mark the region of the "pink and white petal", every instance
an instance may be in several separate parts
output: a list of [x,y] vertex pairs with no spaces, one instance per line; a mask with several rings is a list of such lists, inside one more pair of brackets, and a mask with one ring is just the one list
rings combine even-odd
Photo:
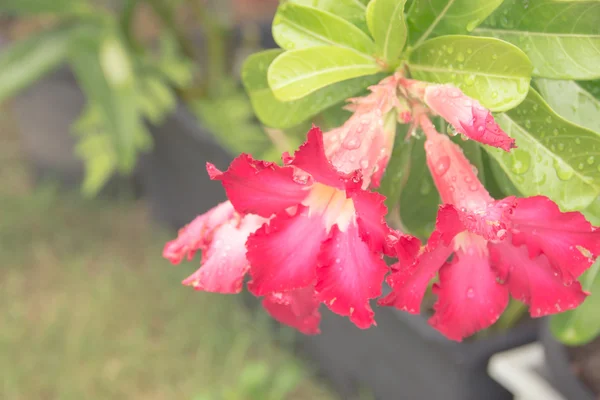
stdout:
[[290,326],[307,335],[314,335],[320,333],[319,325],[321,318],[319,307],[320,303],[315,294],[314,286],[311,286],[284,293],[275,293],[267,295],[263,300],[262,304],[266,311],[275,319],[281,323]]
[[525,246],[517,247],[507,242],[489,244],[490,255],[493,265],[500,279],[504,280],[508,287],[511,295],[529,306],[531,317],[540,317],[573,309],[580,305],[585,299],[588,294],[583,291],[579,281],[574,281],[567,286],[562,280],[558,273],[553,269],[545,255],[541,254],[533,259],[529,257],[528,251]]
[[332,229],[330,237],[323,245],[319,259],[319,266],[317,270],[318,281],[316,287],[319,300],[334,312],[343,316],[349,316],[350,320],[359,328],[364,329],[376,324],[373,317],[374,313],[370,305],[370,300],[380,296],[384,277],[388,271],[388,267],[378,254],[370,250],[368,246],[360,237],[357,225],[351,222],[346,231],[340,231],[336,224]]
[[452,261],[444,265],[440,270],[440,282],[433,287],[433,292],[439,296],[434,306],[435,313],[429,321],[432,326],[450,339],[458,341],[492,325],[496,322],[508,303],[508,289],[496,281],[496,275],[490,266],[488,254],[484,243],[484,248],[470,248],[457,250]]
[[227,171],[221,174],[212,174],[212,178],[221,181],[229,199],[237,211],[241,213],[252,213],[267,218],[290,207],[300,203],[308,195],[311,182],[295,178],[293,167],[281,167],[274,164],[255,160],[249,155],[241,153],[231,164]]
[[377,252],[382,252],[390,257],[394,252],[393,248],[396,239],[393,235],[385,220],[385,216],[388,208],[384,205],[385,197],[379,193],[366,191],[361,189],[351,189],[347,191],[348,197],[352,199],[355,209],[360,236],[369,246],[372,251]]
[[596,257],[600,256],[600,229],[592,226],[580,212],[561,212],[558,206],[549,198],[542,196],[531,197],[519,199],[513,215],[514,228],[512,232],[514,245],[526,244],[531,256],[535,256],[541,253],[545,254],[554,268],[560,273],[564,281],[568,283],[579,276],[592,265]]
[[515,141],[504,132],[495,121],[490,111],[481,105],[478,101],[467,96],[461,90],[454,86],[449,84],[443,85],[430,85],[425,89],[424,100],[427,105],[437,114],[441,116],[451,124],[459,132],[476,141],[485,144],[500,148],[506,151],[516,147]]
[[316,278],[317,259],[322,243],[327,237],[324,219],[318,214],[309,215],[308,208],[300,205],[295,215],[289,215],[285,212],[277,215],[248,238],[246,245],[248,251],[247,256],[251,266],[250,273],[252,280],[248,286],[250,291],[255,295],[260,296],[275,292],[283,292],[298,289],[315,283]]
[[196,252],[201,249],[205,248],[212,238],[212,231],[220,225],[234,218],[235,210],[230,202],[227,201],[220,204],[203,214],[197,217],[191,222],[180,230],[177,238],[165,244],[162,256],[174,264],[178,264],[185,258],[192,260]]
[[343,179],[348,177],[344,174],[340,174],[326,157],[323,140],[323,132],[314,125],[308,133],[306,142],[294,153],[294,157],[288,163],[310,174],[316,182],[340,189],[344,188]]
[[197,271],[182,282],[184,285],[191,286],[195,289],[210,292],[229,294],[238,293],[241,291],[244,277],[249,268],[248,262],[246,258],[246,250],[245,243],[250,233],[249,229],[237,229],[233,223],[227,223],[216,229],[212,240],[203,256],[202,265]]

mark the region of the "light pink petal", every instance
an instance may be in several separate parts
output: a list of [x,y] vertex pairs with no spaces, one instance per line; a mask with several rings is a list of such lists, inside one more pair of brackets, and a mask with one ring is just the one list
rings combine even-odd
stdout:
[[474,246],[457,250],[452,261],[444,265],[440,271],[440,282],[433,287],[433,292],[439,296],[434,306],[435,313],[429,321],[431,325],[450,339],[458,341],[492,325],[496,322],[508,303],[508,289],[496,281],[496,275],[490,266],[485,240],[482,246]]
[[393,247],[397,239],[392,233],[385,220],[387,209],[384,203],[385,197],[379,193],[366,191],[361,189],[352,189],[348,191],[348,197],[352,199],[355,208],[360,236],[369,246],[372,251],[378,252],[382,252],[389,256],[393,255]]
[[316,277],[317,258],[322,243],[326,238],[325,222],[319,214],[309,215],[307,207],[299,206],[296,214],[291,216],[284,212],[275,216],[268,225],[265,225],[249,237],[246,246],[248,250],[247,256],[251,266],[250,272],[252,280],[249,284],[250,291],[258,296],[266,295],[275,292],[285,292],[308,286],[315,283]]
[[529,305],[530,315],[534,317],[540,317],[573,309],[580,305],[585,299],[587,294],[583,291],[579,281],[574,281],[567,286],[562,280],[558,273],[553,269],[545,255],[542,254],[534,258],[530,258],[526,246],[517,247],[506,241],[489,245],[491,258],[500,280],[504,281],[508,286],[511,295],[517,299]]
[[163,257],[168,259],[172,264],[178,264],[185,258],[192,260],[196,252],[201,249],[205,248],[212,238],[212,231],[220,225],[225,223],[233,218],[235,213],[233,206],[228,200],[220,204],[203,214],[197,217],[191,222],[179,231],[177,238],[166,243],[163,252]]
[[479,180],[477,174],[459,146],[454,143],[445,135],[437,134],[428,136],[425,145],[427,163],[443,203],[453,205],[462,212],[477,213],[486,211],[487,206],[493,199]]
[[191,286],[197,290],[219,293],[238,293],[242,290],[243,279],[249,268],[249,264],[246,258],[246,249],[245,244],[249,234],[258,229],[266,220],[257,216],[249,215],[243,219],[239,225],[234,221],[219,226],[214,232],[212,238],[202,257],[202,267],[182,282],[184,285]]
[[347,178],[345,175],[338,173],[326,156],[323,141],[323,133],[318,127],[314,126],[308,133],[306,142],[297,150],[292,158],[287,157],[286,162],[297,167],[310,174],[316,182],[341,189],[344,188],[343,179]]
[[357,225],[351,223],[345,232],[340,231],[336,224],[332,229],[331,236],[324,244],[319,259],[319,266],[317,270],[318,280],[316,287],[319,300],[334,312],[343,316],[349,316],[350,320],[359,328],[365,329],[375,324],[369,300],[378,297],[381,293],[383,280],[388,268],[379,255],[370,250],[367,244],[360,238]]
[[451,124],[457,131],[478,142],[500,148],[506,151],[516,147],[515,141],[504,132],[495,121],[490,111],[483,107],[478,101],[467,96],[458,88],[449,84],[444,85],[433,85],[429,86],[425,89],[424,100],[427,105],[437,114],[441,116]]
[[311,286],[288,292],[268,294],[263,300],[262,305],[272,317],[281,323],[292,327],[304,334],[311,335],[320,333],[319,327],[321,316],[318,310],[320,303],[316,297],[313,285]]
[[527,198],[519,199],[513,215],[514,230],[512,232],[515,245],[525,244],[529,250],[531,256],[535,256],[541,253],[545,254],[554,268],[560,273],[564,281],[568,283],[579,276],[592,265],[594,261],[600,254],[600,229],[593,227],[580,212],[570,212],[562,213],[556,204],[548,198],[543,196],[536,196]]
[[267,218],[287,208],[300,203],[307,196],[310,183],[303,179],[299,179],[295,176],[293,167],[280,167],[275,164],[255,160],[249,155],[241,154],[231,164],[227,171],[219,174],[209,165],[208,169],[212,179],[220,180],[230,201],[239,213],[252,213]]

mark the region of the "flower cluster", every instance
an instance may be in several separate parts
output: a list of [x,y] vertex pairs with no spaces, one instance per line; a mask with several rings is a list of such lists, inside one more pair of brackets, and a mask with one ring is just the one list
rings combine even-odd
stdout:
[[[315,126],[308,133],[306,141],[292,156],[284,152],[282,165],[256,160],[244,153],[235,159],[224,173],[209,164],[207,168],[211,179],[221,181],[229,200],[195,219],[164,247],[164,256],[174,264],[192,258],[199,249],[202,253],[201,268],[183,282],[199,290],[221,293],[240,293],[247,273],[249,291],[262,299],[263,306],[274,318],[307,334],[319,333],[320,303],[339,315],[346,316],[361,329],[376,325],[370,300],[380,297],[384,280],[393,290],[378,303],[417,314],[430,281],[440,275],[432,291],[438,296],[430,324],[451,339],[459,340],[493,324],[505,309],[510,295],[529,305],[531,316],[536,317],[575,308],[587,297],[577,279],[600,253],[600,230],[591,226],[579,212],[564,213],[547,197],[492,199],[461,149],[432,125],[429,115],[440,115],[464,136],[509,152],[516,144],[497,124],[489,111],[451,85],[431,85],[394,75],[371,87],[370,95],[350,100],[351,118],[342,126],[325,133]],[[434,233],[423,247],[418,239],[388,227],[383,196],[371,190],[378,186],[391,155],[397,122],[411,124],[425,133],[427,163],[442,200]],[[399,261],[389,268],[382,257],[396,257]]]

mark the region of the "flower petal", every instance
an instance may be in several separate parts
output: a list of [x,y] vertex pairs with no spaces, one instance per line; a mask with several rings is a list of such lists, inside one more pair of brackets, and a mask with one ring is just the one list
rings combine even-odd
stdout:
[[323,133],[318,127],[314,126],[308,133],[306,142],[294,153],[294,158],[287,158],[287,163],[293,165],[310,174],[318,182],[333,187],[341,189],[344,187],[342,179],[347,177],[336,170],[326,156],[323,140]]
[[316,297],[313,285],[311,286],[288,292],[268,294],[263,300],[262,305],[272,317],[281,323],[290,326],[307,335],[320,334],[319,326],[321,318],[319,310],[318,310],[320,303]]
[[249,264],[246,258],[246,249],[245,244],[249,234],[259,228],[266,221],[258,216],[247,215],[237,228],[235,220],[220,226],[214,232],[213,238],[203,256],[202,265],[197,271],[182,282],[185,285],[194,287],[194,289],[218,293],[238,293],[242,290],[243,279],[249,268]]
[[495,121],[490,111],[481,105],[478,101],[467,96],[458,88],[449,84],[443,85],[430,85],[425,90],[424,101],[435,113],[440,115],[451,124],[452,124],[457,131],[478,142],[500,148],[506,151],[516,147],[515,140],[508,136],[499,126]]
[[388,210],[384,204],[385,197],[379,193],[366,191],[361,189],[349,189],[347,192],[348,197],[352,199],[356,213],[359,232],[361,237],[369,246],[372,251],[377,252],[382,252],[390,256],[394,253],[393,247],[397,239],[392,233],[385,220],[385,216]]
[[547,197],[540,196],[519,199],[512,219],[514,224],[513,237],[513,244],[518,245],[525,244],[529,250],[531,257],[536,256],[541,253],[545,254],[554,268],[561,273],[563,280],[568,283],[579,276],[592,265],[596,257],[600,256],[600,229],[593,227],[580,212],[570,212],[562,213],[557,205]]
[[517,247],[505,241],[500,243],[489,244],[490,257],[500,279],[506,282],[512,296],[530,306],[530,316],[539,317],[573,309],[582,303],[587,295],[582,289],[580,283],[576,280],[566,285],[554,270],[545,255],[541,254],[533,259],[529,257],[526,246]]
[[435,313],[429,321],[431,325],[450,339],[458,341],[492,325],[496,322],[508,303],[508,288],[496,282],[496,275],[490,266],[486,240],[473,234],[465,233],[470,236],[469,243],[456,251],[453,260],[443,266],[440,270],[440,282],[433,287],[433,292],[439,296],[434,307]]
[[383,280],[388,268],[379,255],[370,250],[367,244],[360,238],[357,225],[352,222],[345,231],[340,231],[336,224],[332,229],[331,236],[323,245],[322,251],[319,257],[318,280],[316,287],[319,300],[325,303],[327,307],[339,315],[348,316],[355,325],[362,329],[366,329],[375,323],[369,300],[378,297],[381,293]]
[[294,174],[294,169],[290,167],[280,167],[275,164],[255,160],[249,155],[241,153],[231,164],[227,171],[220,174],[216,173],[212,167],[208,168],[211,174],[211,178],[221,181],[229,199],[237,211],[241,213],[252,213],[267,218],[287,208],[300,203],[307,196],[310,183],[303,179],[297,179]]
[[400,270],[411,266],[415,262],[419,254],[421,247],[421,241],[417,238],[413,236],[407,235],[400,235],[395,245],[395,256],[398,258],[398,262],[391,267],[395,268],[396,270]]
[[265,225],[249,237],[246,246],[248,250],[247,256],[251,266],[250,272],[252,279],[248,286],[251,292],[258,296],[264,295],[275,292],[283,292],[293,290],[313,284],[316,279],[317,258],[322,243],[326,238],[325,223],[319,214],[309,215],[308,208],[300,205],[295,215],[291,216],[284,212],[275,216],[268,225]]
[[234,218],[235,210],[230,202],[227,201],[220,204],[201,215],[197,217],[191,222],[180,230],[177,238],[166,243],[163,252],[163,257],[168,259],[172,264],[178,264],[187,256],[187,260],[192,260],[197,250],[205,248],[211,239],[213,230],[220,225]]
[[431,236],[425,250],[421,253],[413,264],[408,266],[403,266],[401,262],[392,266],[393,273],[387,277],[386,282],[391,288],[392,292],[385,297],[379,300],[378,304],[384,306],[393,306],[403,311],[413,314],[419,314],[422,301],[429,284],[439,270],[453,252],[453,249],[450,243],[445,243],[442,239],[442,234],[438,231],[434,231]]

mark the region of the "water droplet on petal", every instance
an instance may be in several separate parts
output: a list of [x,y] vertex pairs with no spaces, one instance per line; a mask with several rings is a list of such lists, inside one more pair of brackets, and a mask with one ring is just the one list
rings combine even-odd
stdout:
[[471,299],[474,298],[475,294],[473,288],[469,288],[467,291],[466,296]]

